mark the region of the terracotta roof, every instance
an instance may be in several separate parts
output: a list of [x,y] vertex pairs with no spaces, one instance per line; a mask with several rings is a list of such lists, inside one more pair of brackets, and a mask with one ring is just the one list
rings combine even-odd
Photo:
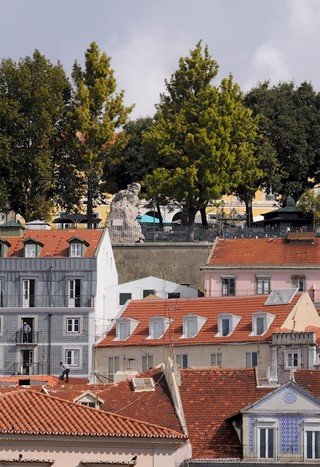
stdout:
[[320,268],[320,238],[315,239],[313,243],[290,243],[284,238],[264,238],[252,239],[239,238],[235,239],[218,239],[212,249],[211,254],[206,264],[206,268],[212,266],[221,268],[235,266],[242,268],[253,266],[255,267],[260,265],[266,267],[283,267],[287,266],[294,267],[312,267]]
[[45,390],[50,395],[73,401],[82,394],[86,393],[88,390],[104,401],[99,408],[105,411],[123,415],[154,424],[164,426],[177,432],[181,432],[181,428],[175,412],[166,380],[163,371],[161,367],[156,367],[148,371],[138,375],[141,378],[153,378],[155,385],[155,391],[149,392],[134,392],[131,379],[115,384],[94,384],[74,386],[62,386],[46,387]]
[[296,370],[294,373],[294,379],[296,383],[297,384],[301,387],[307,390],[317,397],[319,397],[320,399],[320,371],[318,370]]
[[[24,434],[88,436],[121,437],[137,437],[181,439],[186,437],[180,433],[162,426],[139,421],[135,419],[90,408],[40,393],[24,390],[0,395],[0,433]],[[58,418],[57,414],[64,414]]]
[[265,396],[274,388],[257,388],[254,369],[182,369],[180,391],[189,437],[192,447],[192,459],[217,458],[241,458],[242,448],[234,428],[228,418],[238,414],[241,409]]
[[54,229],[52,230],[26,230],[22,237],[3,237],[1,238],[9,242],[11,246],[8,249],[6,257],[19,257],[23,256],[24,242],[29,239],[32,239],[43,244],[43,246],[38,257],[68,257],[69,247],[68,239],[69,240],[75,237],[83,240],[89,244],[84,255],[86,257],[93,257],[95,254],[104,230],[96,229],[70,229],[64,230]]
[[59,379],[58,377],[49,375],[25,375],[23,376],[12,376],[6,377],[0,376],[0,386],[3,385],[12,385],[16,386],[19,385],[19,382],[28,380],[33,384],[38,383],[38,385],[46,385],[44,384],[56,385],[62,383]]
[[[247,297],[201,297],[186,299],[169,300],[161,299],[155,301],[146,299],[130,301],[120,318],[131,318],[140,321],[128,340],[116,341],[116,326],[114,325],[103,340],[96,346],[101,347],[141,345],[155,346],[173,344],[177,346],[181,345],[218,344],[232,342],[257,342],[270,341],[272,337],[272,332],[277,332],[302,294],[298,292],[289,304],[275,305],[264,305],[268,296],[258,295]],[[252,313],[262,311],[276,316],[266,333],[261,336],[251,336],[252,328]],[[207,319],[199,333],[194,338],[181,338],[183,331],[183,317],[189,314],[198,315]],[[216,337],[215,335],[218,331],[218,315],[224,313],[231,313],[242,318],[231,335],[224,337]],[[167,330],[160,339],[146,339],[149,335],[149,319],[156,316],[165,317],[172,320]]]

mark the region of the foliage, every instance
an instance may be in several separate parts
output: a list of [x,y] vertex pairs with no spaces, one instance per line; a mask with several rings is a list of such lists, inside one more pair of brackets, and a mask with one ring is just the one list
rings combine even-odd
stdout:
[[203,49],[200,41],[188,57],[180,59],[178,69],[166,83],[167,94],[161,94],[153,126],[143,137],[147,152],[157,158],[157,167],[151,175],[147,175],[144,183],[149,197],[165,204],[175,202],[180,205],[184,213],[186,222],[189,226],[189,240],[193,238],[193,228],[195,216],[198,210],[206,207],[209,201],[219,199],[223,193],[232,193],[239,184],[250,186],[255,177],[260,174],[253,156],[255,139],[257,134],[257,125],[250,112],[243,104],[243,96],[238,85],[233,83],[232,75],[222,81],[217,88],[211,84],[218,72],[218,64],[210,57],[207,46]]
[[320,193],[318,188],[317,192],[315,189],[308,189],[300,198],[297,203],[297,207],[298,207],[311,216],[314,216],[314,218],[316,225],[320,225]]
[[151,172],[152,164],[152,158],[147,158],[143,144],[143,133],[150,128],[153,121],[151,117],[146,117],[130,121],[124,125],[123,130],[117,137],[115,143],[110,148],[106,163],[104,170],[106,183],[105,187],[106,191],[113,193],[125,188],[130,184],[134,182],[141,182],[147,174]]
[[60,142],[60,137],[67,104],[70,98],[70,85],[63,70],[60,65],[53,65],[36,49],[31,57],[26,57],[17,63],[10,59],[2,60],[0,66],[0,175],[2,188],[5,192],[5,198],[11,209],[19,213],[28,221],[37,217],[46,219],[49,215],[52,204],[52,199],[57,190],[55,174],[55,169],[58,162],[56,156]]
[[[253,110],[254,115],[259,115],[259,128],[265,142],[274,153],[275,158],[269,168],[265,170],[266,176],[260,183],[270,190],[281,195],[284,200],[289,194],[296,199],[309,187],[320,179],[320,117],[319,108],[320,104],[319,95],[315,92],[310,84],[305,82],[297,88],[293,82],[281,83],[276,86],[271,86],[269,82],[262,82],[245,96],[245,104]],[[264,163],[268,163],[268,155],[267,158],[263,157]]]
[[87,205],[88,227],[92,227],[92,212],[93,200],[99,196],[100,184],[108,148],[115,142],[115,131],[125,124],[132,107],[125,107],[123,103],[124,95],[123,90],[116,94],[116,80],[110,63],[111,59],[105,53],[101,53],[97,44],[92,42],[86,52],[84,69],[76,62],[73,68],[72,76],[74,84],[73,104],[70,116],[71,126],[74,130],[73,139],[77,152],[80,156],[79,167],[82,173],[87,193]]

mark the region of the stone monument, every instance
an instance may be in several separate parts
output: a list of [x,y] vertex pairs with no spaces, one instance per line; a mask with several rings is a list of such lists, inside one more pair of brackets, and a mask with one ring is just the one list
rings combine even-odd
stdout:
[[113,242],[119,242],[123,243],[132,242],[143,242],[144,238],[142,231],[141,226],[136,219],[138,215],[140,203],[139,194],[141,187],[139,183],[135,182],[127,186],[127,189],[121,190],[113,196],[110,207],[110,212],[105,226],[109,229],[110,237]]

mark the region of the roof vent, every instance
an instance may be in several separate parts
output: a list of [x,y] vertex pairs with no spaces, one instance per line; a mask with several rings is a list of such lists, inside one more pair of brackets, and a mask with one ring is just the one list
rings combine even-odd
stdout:
[[133,378],[132,383],[133,381],[133,387],[135,392],[150,391],[155,391],[155,387],[154,380],[151,378]]

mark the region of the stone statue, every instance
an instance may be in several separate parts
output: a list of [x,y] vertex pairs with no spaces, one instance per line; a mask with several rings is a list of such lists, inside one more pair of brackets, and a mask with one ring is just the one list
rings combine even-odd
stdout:
[[110,207],[110,212],[107,220],[106,225],[110,232],[111,241],[126,242],[132,242],[141,241],[145,238],[142,233],[141,226],[136,219],[138,215],[140,203],[139,194],[141,187],[139,183],[135,182],[127,186],[127,189],[122,190],[114,195]]

